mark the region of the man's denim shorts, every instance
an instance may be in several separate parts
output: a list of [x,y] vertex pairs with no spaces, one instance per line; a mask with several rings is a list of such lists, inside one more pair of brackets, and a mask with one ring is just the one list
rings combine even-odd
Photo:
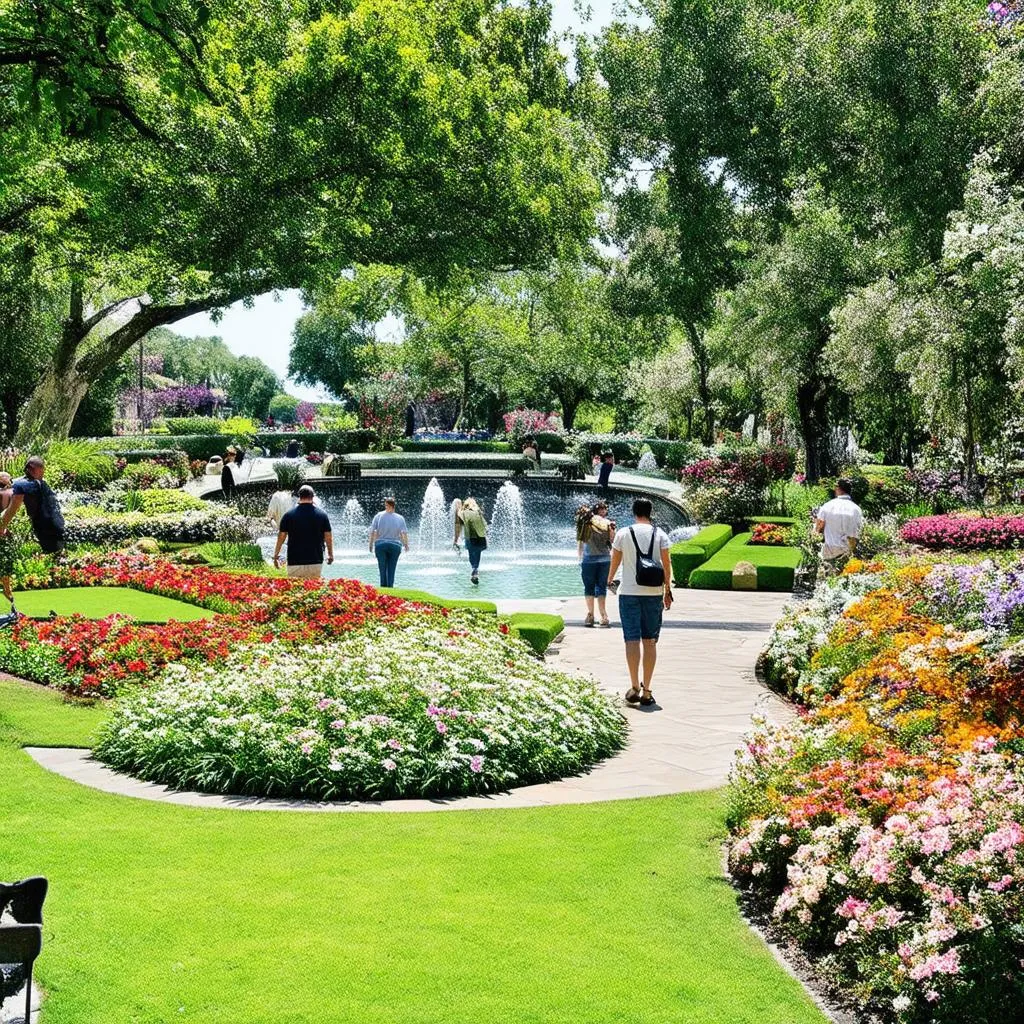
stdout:
[[661,630],[663,610],[663,598],[659,596],[618,595],[618,607],[625,642],[633,642],[643,640],[658,640]]

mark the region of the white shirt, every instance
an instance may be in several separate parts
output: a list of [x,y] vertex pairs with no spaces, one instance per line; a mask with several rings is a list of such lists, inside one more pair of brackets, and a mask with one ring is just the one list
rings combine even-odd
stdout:
[[662,596],[665,588],[641,586],[636,583],[636,548],[629,530],[632,529],[636,537],[636,543],[645,555],[651,542],[652,530],[656,534],[652,554],[654,560],[661,565],[661,552],[671,546],[666,532],[650,524],[634,523],[631,528],[623,528],[617,532],[612,545],[613,550],[621,551],[622,557],[622,578],[619,592],[619,596]]
[[863,515],[861,510],[848,495],[843,495],[826,502],[818,511],[817,519],[824,521],[824,538],[822,557],[830,559],[851,553],[847,539],[860,537],[863,521]]
[[268,513],[269,518],[274,522],[275,526],[279,526],[282,516],[294,506],[295,501],[291,493],[285,490],[281,490],[274,493],[270,502]]

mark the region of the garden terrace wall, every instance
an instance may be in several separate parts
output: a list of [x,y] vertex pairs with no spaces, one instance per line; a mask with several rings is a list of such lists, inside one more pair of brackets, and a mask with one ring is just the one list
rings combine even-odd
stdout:
[[743,533],[736,536],[714,556],[690,574],[689,587],[697,589],[728,590],[732,588],[732,572],[739,562],[748,562],[754,565],[757,571],[758,590],[789,592],[793,590],[796,570],[801,563],[802,555],[799,549],[786,546],[754,545],[749,544],[751,533]]
[[686,586],[693,571],[714,555],[731,539],[733,532],[730,526],[722,524],[713,524],[703,528],[690,540],[677,543],[669,549],[674,581],[677,586]]

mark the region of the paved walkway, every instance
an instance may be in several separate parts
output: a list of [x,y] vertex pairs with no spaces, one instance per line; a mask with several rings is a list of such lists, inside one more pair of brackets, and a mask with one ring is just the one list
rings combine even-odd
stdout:
[[[778,616],[787,595],[677,590],[675,608],[666,616],[653,691],[658,702],[652,709],[623,705],[631,730],[626,748],[585,775],[493,795],[437,800],[418,799],[325,804],[307,801],[243,798],[175,791],[118,774],[92,760],[87,751],[70,748],[27,748],[40,765],[75,781],[108,792],[169,803],[250,810],[381,811],[419,811],[537,806],[590,802],[679,793],[722,786],[735,752],[755,713],[777,722],[791,718],[792,708],[757,682],[753,668],[770,626]],[[626,673],[614,599],[609,601],[614,628],[583,628],[583,599],[499,602],[501,610],[555,611],[566,617],[565,638],[548,653],[551,664],[567,670],[590,672],[608,692],[624,694]]]

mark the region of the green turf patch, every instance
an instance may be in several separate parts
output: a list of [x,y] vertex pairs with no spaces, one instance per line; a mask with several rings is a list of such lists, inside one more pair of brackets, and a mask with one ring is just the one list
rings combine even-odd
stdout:
[[301,1024],[321,1020],[339,1024],[436,1024],[484,1020],[501,1024],[823,1024],[824,1018],[740,918],[735,892],[721,874],[722,796],[718,793],[535,809],[403,814],[308,814],[199,809],[113,796],[72,783],[37,766],[17,744],[60,742],[81,732],[79,710],[35,689],[15,698],[0,688],[0,820],[4,822],[0,878],[47,875],[46,944],[37,966],[47,1024],[108,1024],[113,1019],[142,1024]]
[[442,598],[422,590],[399,588],[377,588],[382,593],[402,598],[407,600],[444,608],[470,610],[496,614],[498,608],[493,602],[464,599],[452,599]]
[[721,524],[713,524],[702,528],[692,539],[672,545],[670,552],[673,579],[676,586],[686,586],[692,572],[719,551],[732,538],[732,527]]
[[564,631],[564,619],[558,615],[543,613],[517,612],[509,616],[509,624],[521,637],[529,643],[538,654],[543,654],[557,636]]
[[181,621],[193,621],[210,618],[214,613],[209,610],[159,595],[127,588],[113,587],[76,587],[16,592],[15,599],[18,610],[29,617],[47,617],[52,610],[61,616],[79,614],[87,618],[98,619],[114,614],[122,614],[143,622],[165,622],[172,618]]
[[87,703],[70,701],[55,690],[0,676],[0,747],[5,742],[17,741],[19,745],[48,746],[90,747],[100,725],[109,715],[109,705],[99,702]]
[[732,572],[738,562],[745,561],[752,563],[757,568],[758,590],[792,592],[795,570],[803,559],[799,549],[787,546],[749,545],[751,533],[744,533],[736,536],[710,560],[691,573],[689,584],[691,588],[727,590],[732,589]]

